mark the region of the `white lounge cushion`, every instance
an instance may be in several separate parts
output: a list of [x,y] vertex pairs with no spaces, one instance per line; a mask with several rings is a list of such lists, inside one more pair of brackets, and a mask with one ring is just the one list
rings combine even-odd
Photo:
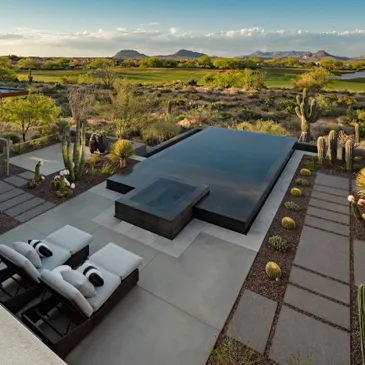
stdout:
[[43,270],[41,274],[41,278],[43,282],[51,288],[58,292],[59,294],[73,302],[75,306],[79,308],[79,310],[83,313],[88,317],[91,317],[93,313],[93,309],[86,299],[81,293],[80,291],[70,284],[64,280],[60,278],[57,274],[52,272],[48,270]]
[[88,266],[92,265],[93,266],[100,271],[104,279],[104,285],[100,287],[95,287],[96,292],[97,292],[96,296],[86,299],[92,307],[94,311],[97,311],[109,298],[118,287],[121,283],[121,279],[116,275],[88,260],[76,270],[82,273],[84,269]]
[[136,255],[135,254],[120,247],[113,243],[109,243],[104,247],[96,252],[91,256],[89,257],[89,261],[105,269],[121,278],[123,280],[128,276],[136,269],[140,266],[143,260],[140,256]]
[[12,244],[12,248],[16,251],[24,256],[33,264],[35,268],[39,269],[42,268],[42,263],[40,258],[38,254],[34,248],[27,243],[23,242],[13,242]]
[[85,298],[89,298],[94,297],[97,293],[93,284],[89,281],[87,277],[80,272],[76,270],[66,270],[61,272],[61,275],[63,279],[72,285],[81,292],[81,293]]
[[42,266],[41,270],[46,269],[51,271],[52,270],[58,266],[59,266],[65,263],[71,256],[70,252],[66,249],[58,245],[51,242],[48,242],[48,246],[53,253],[53,255],[49,257],[41,258]]
[[92,235],[88,233],[69,225],[66,225],[45,238],[45,241],[50,242],[50,241],[60,246],[69,251],[72,255],[79,251],[91,243],[93,239]]
[[62,272],[68,270],[72,270],[72,268],[68,265],[62,265],[58,266],[51,270],[49,270],[53,272],[51,273],[54,273],[58,275],[60,279],[63,279],[62,274]]
[[39,272],[29,260],[24,256],[13,249],[5,245],[0,245],[0,256],[4,257],[8,260],[14,265],[25,272],[32,280],[38,283],[39,281]]

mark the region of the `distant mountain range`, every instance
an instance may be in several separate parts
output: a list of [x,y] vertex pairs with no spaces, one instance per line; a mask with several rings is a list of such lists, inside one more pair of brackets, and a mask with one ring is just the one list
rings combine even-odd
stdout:
[[[202,53],[201,53],[184,49],[182,49],[171,55],[157,55],[156,57],[160,58],[177,59],[197,59],[206,54]],[[133,50],[121,50],[112,58],[127,59],[144,59],[150,57],[146,55],[138,52],[139,51]]]
[[[335,60],[343,61],[354,60],[360,60],[365,59],[365,56],[354,57],[352,58],[332,55],[323,50],[320,50],[314,53],[307,51],[294,51],[280,51],[266,52],[258,51],[248,55],[238,56],[238,58],[244,58],[259,57],[268,60],[274,58],[283,58],[294,57],[302,61],[319,61],[323,59],[328,58]],[[156,57],[163,59],[197,59],[206,54],[202,53],[184,49],[182,49],[171,55],[157,55]],[[144,59],[150,57],[147,55],[139,52],[135,50],[121,50],[112,58],[121,59]],[[211,58],[218,58],[215,56],[211,56]]]
[[284,51],[264,52],[258,51],[246,56],[242,56],[243,58],[252,57],[260,57],[265,59],[280,58],[285,58],[292,57],[297,58],[304,61],[319,61],[325,58],[329,58],[334,60],[338,60],[345,61],[351,58],[345,57],[332,55],[323,50],[320,50],[314,53],[307,51],[298,51],[292,50],[294,51]]

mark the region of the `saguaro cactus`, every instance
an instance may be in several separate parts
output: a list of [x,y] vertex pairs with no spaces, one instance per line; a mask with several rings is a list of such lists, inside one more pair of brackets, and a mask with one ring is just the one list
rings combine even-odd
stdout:
[[338,138],[337,133],[335,130],[331,130],[328,137],[329,151],[329,158],[331,162],[331,163],[335,163],[335,162],[337,158],[337,140]]
[[360,329],[361,341],[361,349],[362,353],[363,363],[365,363],[365,286],[361,284],[358,288],[358,316]]
[[324,137],[319,137],[317,141],[317,146],[318,160],[320,164],[323,164],[326,156],[326,142]]
[[64,132],[62,140],[62,153],[65,167],[69,172],[70,180],[73,181],[79,180],[83,174],[85,162],[85,125],[78,121],[76,123],[76,132],[75,143],[72,149],[71,134],[69,129]]
[[354,144],[352,140],[348,140],[345,145],[345,153],[346,167],[348,171],[351,171],[353,166],[353,156]]
[[295,109],[296,113],[301,120],[301,135],[299,139],[300,142],[305,142],[310,143],[310,125],[314,123],[319,119],[321,110],[320,110],[315,99],[309,100],[307,93],[307,89],[304,89],[303,91],[302,100],[298,94],[297,99],[297,106]]
[[354,127],[355,129],[355,142],[358,146],[360,143],[360,128],[358,123],[356,123]]
[[169,100],[168,103],[167,107],[167,111],[168,115],[171,115],[172,113],[172,108],[173,104],[172,101]]

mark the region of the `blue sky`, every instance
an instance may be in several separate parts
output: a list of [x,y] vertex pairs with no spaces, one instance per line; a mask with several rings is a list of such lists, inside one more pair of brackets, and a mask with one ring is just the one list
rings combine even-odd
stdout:
[[294,47],[298,50],[315,50],[323,48],[332,53],[354,55],[365,54],[365,24],[364,20],[365,0],[308,0],[304,1],[292,0],[183,0],[128,0],[66,0],[60,1],[38,0],[0,0],[0,53],[30,53],[43,55],[108,56],[123,48],[132,48],[148,54],[169,53],[181,48],[192,48],[212,54],[231,56],[245,54],[258,50],[286,50]]

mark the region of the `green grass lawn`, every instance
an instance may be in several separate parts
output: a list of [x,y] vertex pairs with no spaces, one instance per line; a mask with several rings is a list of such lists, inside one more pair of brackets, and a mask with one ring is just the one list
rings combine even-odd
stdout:
[[[141,83],[159,83],[168,82],[176,80],[180,80],[185,82],[194,79],[199,82],[204,74],[219,72],[214,70],[188,69],[166,69],[161,68],[153,69],[127,68],[121,68],[120,77],[124,77],[132,82]],[[292,88],[292,80],[296,78],[299,74],[307,70],[297,69],[269,68],[264,70],[267,74],[265,84],[270,88]],[[80,70],[59,70],[49,71],[37,70],[32,72],[35,81],[50,82],[60,82],[63,77],[68,77],[75,78],[86,73],[88,71]],[[332,90],[342,91],[346,90],[354,92],[361,91],[365,92],[365,79],[355,79],[351,80],[335,80],[327,89]],[[27,80],[28,75],[28,71],[17,71],[20,80]]]

